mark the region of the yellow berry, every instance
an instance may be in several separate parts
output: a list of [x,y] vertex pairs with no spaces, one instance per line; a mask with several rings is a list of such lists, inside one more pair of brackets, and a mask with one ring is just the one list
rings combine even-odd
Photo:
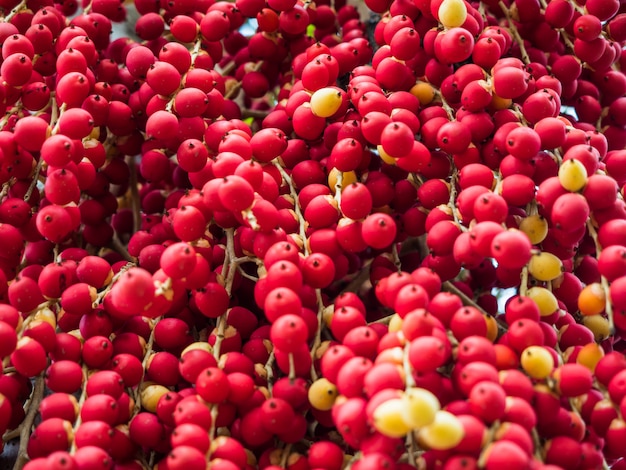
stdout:
[[405,421],[414,429],[419,429],[434,422],[437,413],[440,409],[440,403],[436,396],[431,392],[422,388],[412,388],[407,390],[403,398],[406,409]]
[[554,368],[554,360],[551,353],[548,350],[541,346],[529,346],[521,354],[520,362],[523,369],[532,379],[543,379],[549,376]]
[[564,189],[573,192],[580,191],[586,184],[588,175],[585,166],[579,160],[571,159],[563,162],[558,171],[558,177],[560,182]]
[[331,410],[338,394],[337,387],[326,378],[320,378],[312,383],[308,391],[308,398],[311,405],[316,409],[323,411]]
[[147,411],[154,413],[156,412],[157,405],[161,397],[170,391],[169,389],[162,385],[157,384],[153,383],[144,383],[140,394],[140,398],[142,407]]
[[[357,176],[355,171],[349,171],[347,172],[342,172],[341,189],[342,193],[346,187],[355,182],[357,182]],[[328,174],[328,186],[331,190],[334,196],[336,192],[337,186],[337,179],[340,172],[337,168],[333,167]]]
[[396,158],[390,155],[383,149],[382,145],[377,145],[377,150],[381,159],[382,160],[386,163],[390,165],[395,165],[396,163]]
[[449,412],[441,410],[436,413],[435,420],[429,425],[420,430],[418,436],[418,442],[422,445],[430,449],[439,450],[448,450],[458,445],[464,437],[464,429],[462,424],[456,416]]
[[319,117],[330,117],[338,111],[342,103],[342,97],[340,92],[336,88],[330,87],[326,87],[317,90],[312,95],[310,100],[311,110],[313,114]]
[[393,398],[382,403],[376,407],[373,414],[374,422],[374,426],[378,432],[389,437],[396,438],[402,437],[412,430],[411,425],[406,422],[405,417],[407,413],[406,404],[402,398]]
[[[583,317],[583,323],[589,330],[593,332],[595,341],[601,342],[606,339],[610,336],[610,324],[607,318],[599,314],[597,315],[591,315]],[[595,342],[591,344],[596,345]]]
[[206,342],[198,341],[200,342],[195,342],[188,345],[181,353],[180,357],[182,357],[188,352],[192,350],[199,349],[207,352],[211,354],[213,354],[213,349],[211,345],[207,342]]
[[467,17],[467,8],[463,0],[444,0],[441,4],[438,11],[439,22],[446,28],[451,28],[458,27],[464,24]]
[[398,314],[394,314],[393,316],[392,314],[389,324],[388,331],[390,332],[394,332],[401,331],[403,322],[403,319]]
[[431,103],[434,99],[436,95],[435,90],[431,84],[424,82],[419,81],[410,89],[410,93],[417,97],[419,101],[421,106],[425,106]]
[[528,268],[529,273],[536,279],[540,281],[552,281],[561,275],[563,266],[561,260],[553,254],[548,252],[542,252],[533,255],[529,261]]
[[537,245],[543,241],[547,235],[548,231],[548,223],[546,219],[539,215],[531,215],[526,217],[520,222],[519,229],[527,235],[533,245]]
[[528,297],[536,303],[539,308],[541,316],[547,316],[553,314],[558,308],[558,302],[556,298],[552,292],[547,289],[543,287],[538,286],[534,286],[527,290],[526,295]]

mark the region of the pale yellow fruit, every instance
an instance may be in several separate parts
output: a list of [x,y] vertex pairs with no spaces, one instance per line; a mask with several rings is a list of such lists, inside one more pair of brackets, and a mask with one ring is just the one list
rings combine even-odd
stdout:
[[556,298],[552,292],[547,289],[543,287],[538,286],[534,286],[527,290],[526,295],[530,298],[536,303],[539,308],[541,316],[547,316],[553,314],[558,308],[558,302]]
[[528,268],[529,273],[536,279],[542,281],[552,281],[562,274],[563,265],[561,260],[553,254],[548,252],[540,252],[540,253],[533,255],[529,261]]
[[382,160],[386,163],[390,165],[395,165],[396,163],[396,158],[388,154],[380,144],[377,146],[377,150],[381,159]]
[[401,398],[393,398],[382,403],[375,409],[373,414],[374,422],[374,426],[378,432],[389,437],[398,438],[405,436],[413,428],[404,420],[407,413],[406,402]]
[[156,412],[157,405],[161,397],[170,391],[169,389],[161,385],[153,383],[145,383],[141,390],[140,397],[142,407],[147,411],[154,413]]
[[331,190],[333,194],[336,194],[338,179],[339,174],[341,174],[341,192],[348,186],[358,180],[355,171],[341,172],[336,168],[334,167],[329,171],[328,178],[328,186]]
[[544,240],[548,233],[548,223],[546,219],[539,215],[530,215],[521,220],[519,227],[519,230],[525,233],[529,238],[532,244],[535,245],[540,243]]
[[341,106],[342,102],[342,97],[340,92],[336,89],[332,87],[326,87],[318,90],[313,93],[310,100],[311,110],[315,116],[327,118],[335,114]]
[[405,421],[414,429],[419,429],[433,423],[437,413],[440,409],[440,403],[436,396],[431,392],[422,388],[412,388],[407,390],[403,399],[406,404],[406,410]]
[[585,166],[579,160],[571,159],[563,162],[560,167],[558,173],[559,181],[563,187],[565,189],[572,192],[580,191],[586,185],[588,176]]
[[520,362],[523,369],[532,379],[545,379],[551,374],[554,367],[554,360],[551,353],[548,350],[541,346],[529,346],[521,354]]
[[[609,337],[611,333],[610,324],[607,318],[599,314],[595,315],[583,316],[583,323],[594,335],[594,339],[599,342],[603,341]],[[578,357],[579,357],[583,350],[581,350]],[[591,343],[592,345],[596,345],[596,343]]]
[[188,345],[182,352],[180,356],[181,357],[183,357],[189,351],[198,349],[203,350],[211,354],[213,354],[213,349],[211,345],[206,342],[198,341],[200,342],[195,342]]
[[446,28],[454,28],[463,25],[467,17],[467,8],[463,0],[444,0],[441,4],[438,11],[439,22]]
[[420,430],[418,436],[418,442],[428,448],[436,450],[447,450],[455,447],[460,443],[464,436],[464,429],[462,424],[456,416],[449,412],[441,410],[437,412],[434,421],[429,425]]
[[401,331],[403,323],[403,319],[397,314],[395,314],[391,316],[391,317],[388,330],[390,332],[394,332]]

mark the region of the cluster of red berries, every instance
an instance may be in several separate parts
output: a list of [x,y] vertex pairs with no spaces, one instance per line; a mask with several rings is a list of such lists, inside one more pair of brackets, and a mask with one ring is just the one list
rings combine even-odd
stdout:
[[0,105],[0,242],[0,430],[4,442],[20,437],[17,469],[302,470],[438,469],[587,470],[626,467],[626,203],[626,5],[618,0],[365,0],[372,15],[342,0],[134,1],[138,14],[134,38],[111,39],[112,22],[127,22],[126,6],[115,0],[1,0]]

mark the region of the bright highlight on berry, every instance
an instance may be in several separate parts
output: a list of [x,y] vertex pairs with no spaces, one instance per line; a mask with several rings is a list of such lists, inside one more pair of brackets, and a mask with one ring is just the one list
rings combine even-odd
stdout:
[[461,26],[465,23],[467,16],[467,8],[463,0],[444,0],[440,6],[438,12],[439,22],[446,28],[452,28]]
[[341,93],[337,89],[330,87],[325,87],[314,92],[310,99],[311,110],[315,116],[327,118],[331,116],[338,111],[342,103]]

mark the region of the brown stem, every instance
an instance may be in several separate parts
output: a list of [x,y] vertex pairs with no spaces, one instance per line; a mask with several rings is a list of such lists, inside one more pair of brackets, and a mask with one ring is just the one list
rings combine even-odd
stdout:
[[[87,397],[86,386],[82,387],[81,395],[78,402],[77,406],[79,410],[82,409],[83,404]],[[80,413],[79,413],[77,418],[73,426],[73,434],[75,434],[76,430],[81,426],[82,420]],[[87,366],[83,365],[82,368],[84,380],[86,383],[87,379],[88,370]],[[76,449],[76,445],[75,442],[72,442],[71,451],[69,452],[74,453]]]
[[299,223],[299,228],[300,236],[304,245],[304,253],[306,257],[309,253],[306,241],[307,240],[305,223],[304,219],[299,202],[298,194],[291,178],[284,169],[278,162],[274,162],[275,167],[278,169],[283,179],[289,187],[290,191],[290,194],[294,201],[294,211],[298,219]]
[[[155,325],[157,324],[161,317],[160,317],[150,324],[151,332],[147,343],[144,357],[142,361],[142,365],[144,372],[147,368],[149,359],[150,359],[155,339]],[[144,382],[145,374],[144,374],[135,390],[133,416],[140,412],[142,404],[141,403],[141,394],[142,386]]]
[[[237,95],[242,85],[242,81],[238,81],[230,88],[224,96],[225,99],[229,99],[232,98]],[[251,71],[255,72],[259,70],[263,64],[263,61],[259,61],[253,66]]]
[[323,315],[324,311],[324,306],[321,293],[321,289],[316,289],[316,295],[318,311],[317,312],[317,329],[313,344],[311,348],[311,356],[312,360],[311,373],[311,377],[314,382],[318,377],[314,365],[316,352],[321,344],[321,339],[322,331],[324,323]]
[[24,201],[28,202],[33,192],[37,185],[39,178],[40,173],[44,162],[41,156],[38,161],[34,170],[33,178],[24,196]]
[[45,384],[43,375],[39,375],[35,380],[34,386],[30,401],[28,405],[28,411],[20,427],[20,442],[18,452],[18,456],[15,464],[14,469],[21,470],[26,464],[29,458],[27,452],[27,446],[31,434],[31,430],[41,402],[43,398],[45,389]]
[[499,5],[506,17],[508,25],[508,27],[516,42],[519,45],[522,58],[525,64],[530,63],[530,59],[525,47],[523,38],[520,36],[519,32],[516,27],[512,18],[510,11],[502,0],[501,2],[500,0]]
[[268,111],[263,110],[243,109],[242,111],[242,115],[243,119],[249,118],[258,119],[262,119],[266,117],[269,113]]
[[117,232],[114,232],[113,237],[111,243],[111,248],[118,253],[127,261],[134,264],[137,260],[129,254],[126,248],[122,243],[118,236]]

